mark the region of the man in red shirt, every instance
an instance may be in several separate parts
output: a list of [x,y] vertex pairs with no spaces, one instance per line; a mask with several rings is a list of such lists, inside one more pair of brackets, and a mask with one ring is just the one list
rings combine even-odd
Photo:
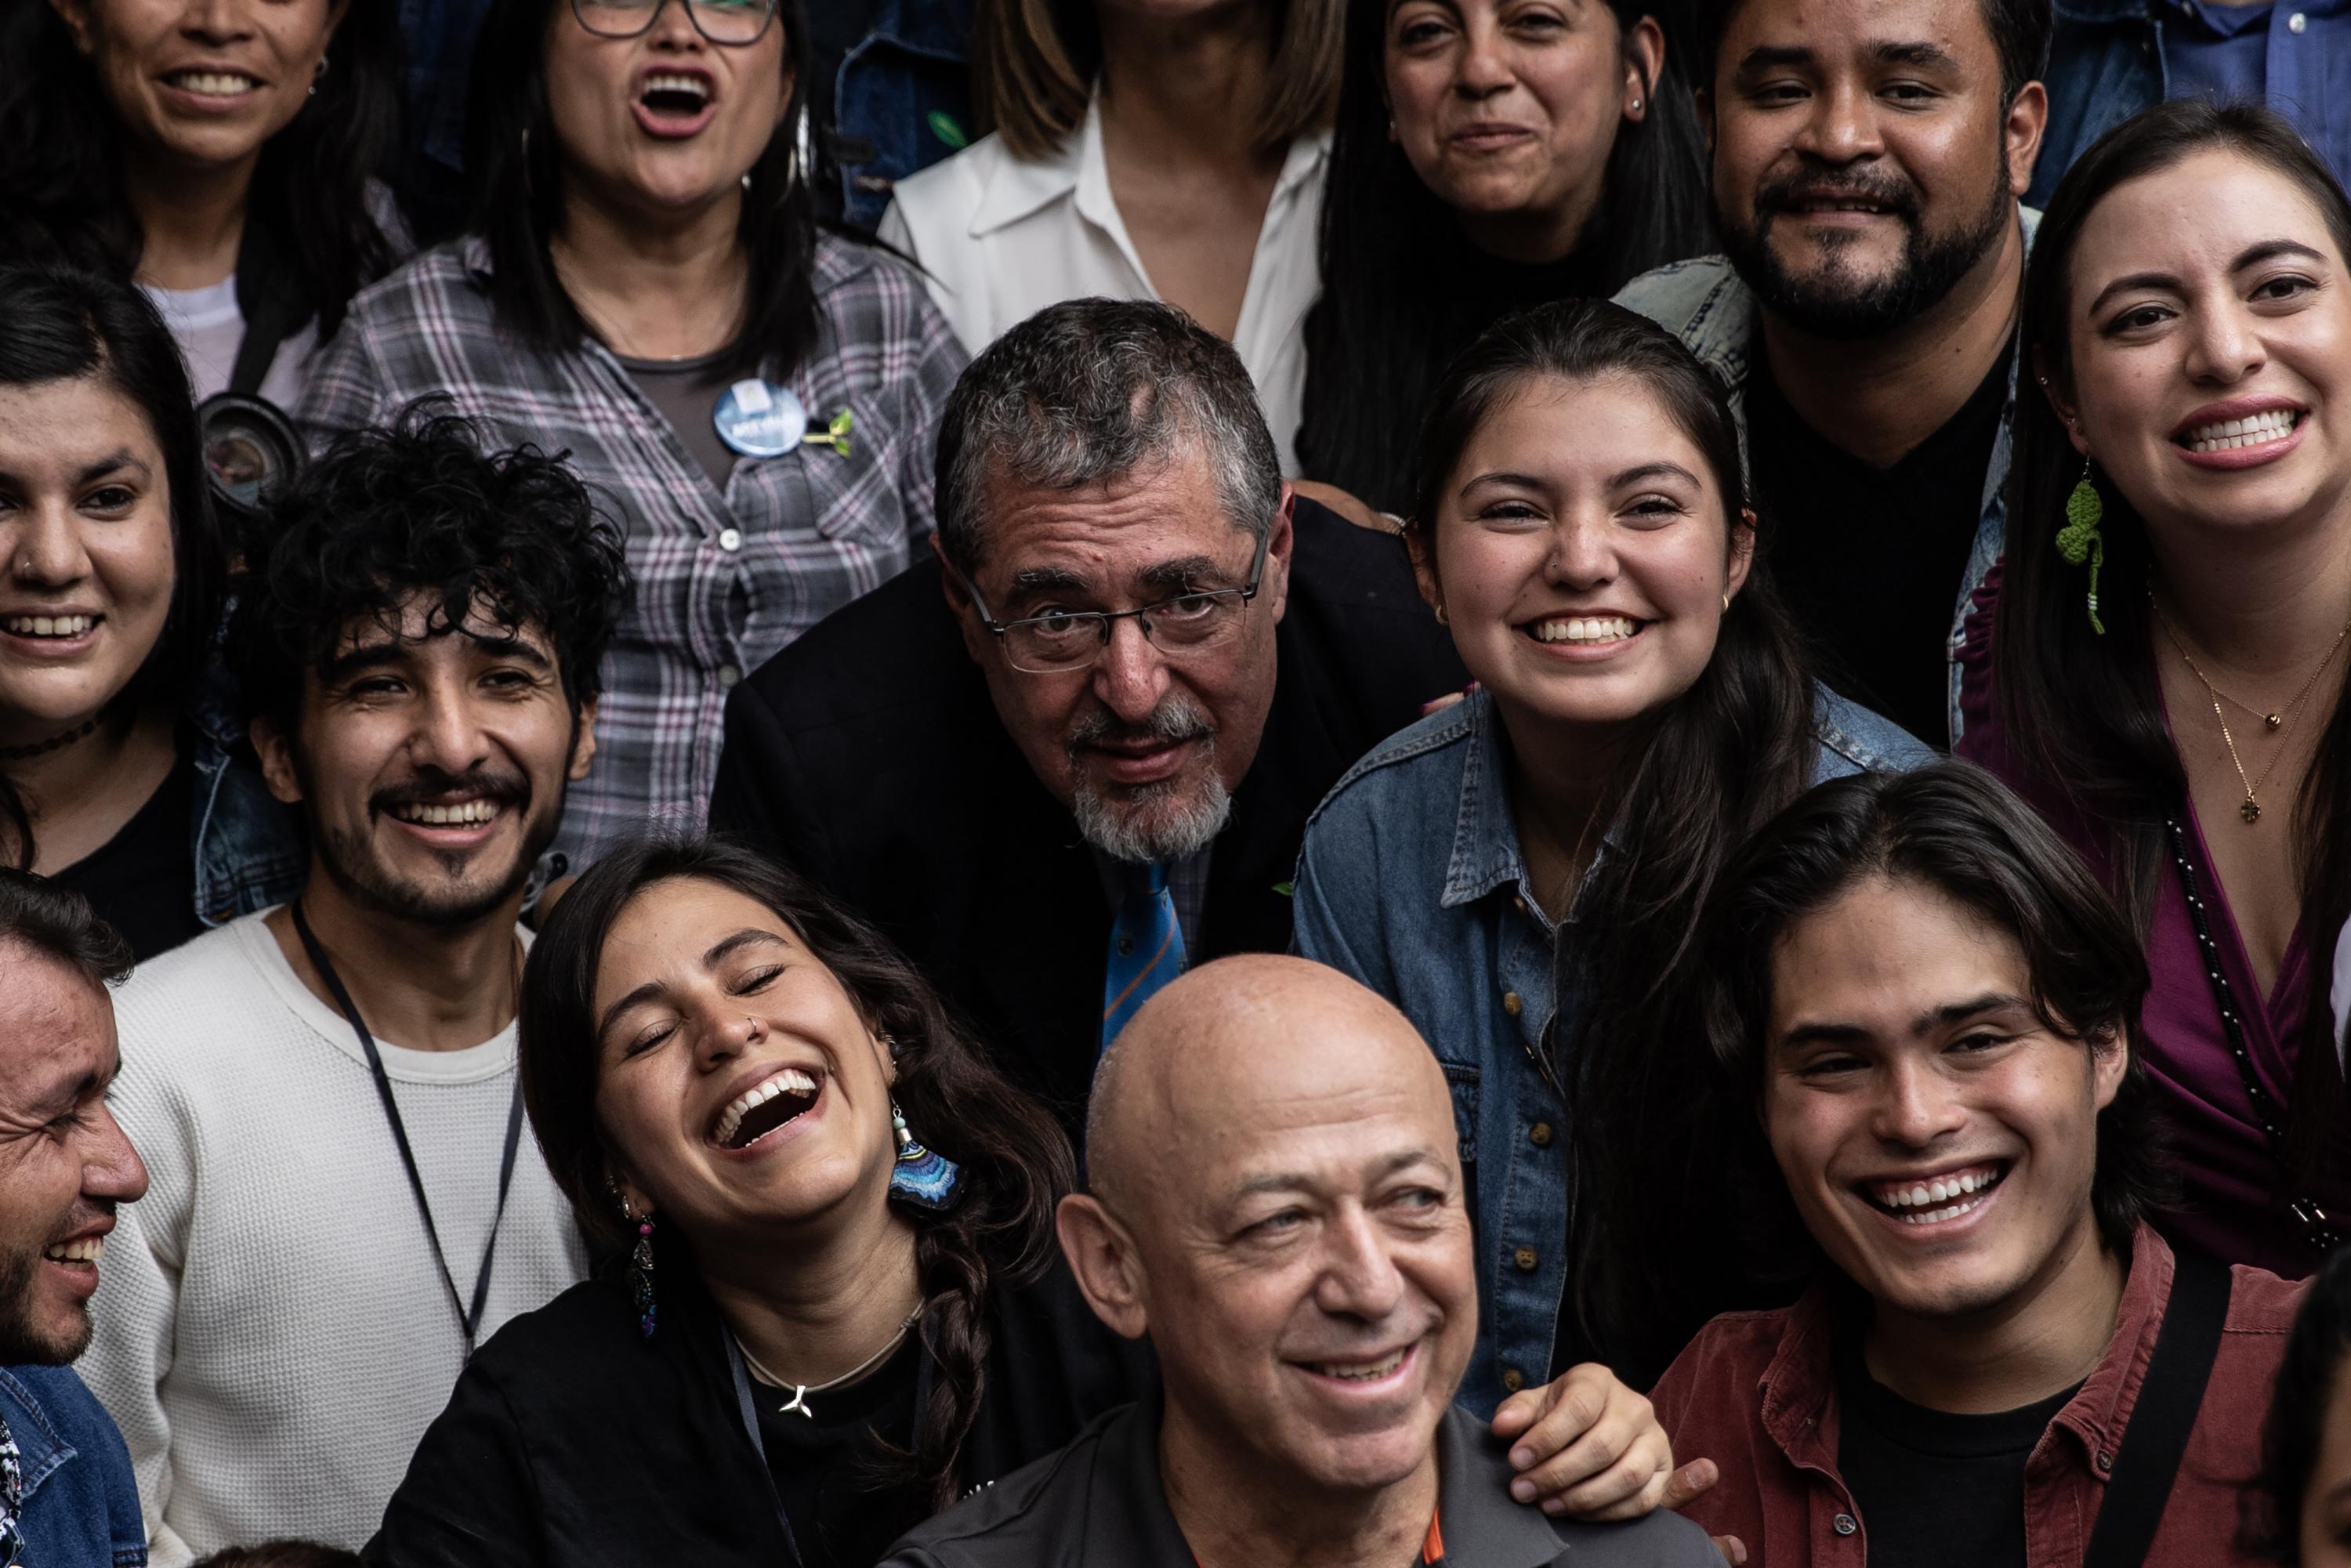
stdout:
[[2259,1432],[2300,1288],[2248,1267],[2228,1270],[2170,1248],[2147,1220],[2164,1193],[2144,1073],[2131,1045],[2148,972],[2130,926],[2058,839],[1986,773],[1960,762],[1837,781],[1812,792],[1758,838],[1728,872],[1707,930],[1718,1099],[1759,1141],[1754,1184],[1777,1256],[1813,1260],[1814,1284],[1793,1308],[1718,1317],[1677,1359],[1652,1396],[1677,1455],[1715,1458],[1722,1479],[1684,1511],[1772,1568],[2207,1565],[2236,1561],[2237,1495],[2259,1461]]

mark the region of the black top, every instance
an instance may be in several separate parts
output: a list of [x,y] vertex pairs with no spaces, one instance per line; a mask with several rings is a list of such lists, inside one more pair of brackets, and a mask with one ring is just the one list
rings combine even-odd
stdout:
[[1877,468],[1845,451],[1802,422],[1778,387],[1759,340],[1745,393],[1750,474],[1768,543],[1771,572],[1821,662],[1823,676],[1832,687],[1939,748],[1949,747],[1949,639],[1969,559],[1981,521],[1987,470],[2006,405],[2012,346],[1948,422],[1889,469]]
[[[775,1441],[778,1416],[761,1412],[765,1468],[742,1421],[722,1322],[683,1248],[661,1240],[656,1264],[658,1330],[642,1337],[624,1269],[611,1269],[507,1324],[481,1348],[457,1381],[447,1407],[426,1432],[364,1558],[368,1564],[476,1568],[639,1568],[650,1563],[866,1567],[883,1544],[928,1513],[919,1500],[896,1491],[852,1492],[842,1469],[869,1457],[861,1448],[809,1433]],[[1155,1378],[1147,1351],[1114,1337],[1091,1314],[1056,1253],[1052,1270],[1035,1284],[998,1289],[987,1304],[991,1335],[982,1400],[964,1448],[962,1484],[981,1486],[1056,1449],[1098,1414],[1149,1391]],[[897,1437],[907,1439],[938,1370],[926,1349],[916,1348]],[[886,1367],[870,1392],[886,1424],[902,1380]],[[834,1419],[824,1397],[811,1396],[821,1416]]]
[[713,369],[726,350],[677,360],[643,360],[615,356],[638,387],[676,433],[688,455],[697,463],[723,496],[727,486],[737,455],[718,435],[714,418],[716,408],[729,382]]
[[196,775],[192,748],[183,744],[164,779],[137,812],[102,847],[51,875],[54,884],[83,894],[99,915],[118,930],[141,962],[196,936],[205,929],[194,910],[195,869],[193,839]]
[[874,1439],[902,1452],[914,1447],[917,1388],[922,1368],[921,1346],[911,1335],[881,1367],[852,1385],[801,1400],[811,1414],[785,1413],[793,1395],[752,1383],[763,1446],[805,1568],[864,1568],[879,1560],[902,1529],[898,1510],[874,1507],[862,1472],[872,1463]]
[[[819,624],[742,684],[730,697],[710,825],[769,848],[880,925],[972,1019],[1009,1075],[1050,1103],[1077,1135],[1097,1051],[1112,908],[1070,810],[1045,790],[1005,730],[944,599],[939,566],[928,559]],[[1212,852],[1195,964],[1236,952],[1286,952],[1292,934],[1289,894],[1307,817],[1347,768],[1378,741],[1417,718],[1423,703],[1466,682],[1448,639],[1416,593],[1400,542],[1300,501],[1287,612],[1278,630],[1278,678],[1260,747]]]
[[[1027,1468],[917,1529],[885,1560],[888,1568],[1197,1568],[1165,1498],[1156,1448],[1162,1411],[1155,1397],[1097,1421],[1064,1451]],[[1667,1510],[1623,1524],[1589,1524],[1553,1519],[1510,1499],[1507,1448],[1472,1416],[1456,1406],[1440,1421],[1435,1437],[1439,1473],[1438,1518],[1447,1562],[1470,1568],[1535,1568],[1539,1564],[1572,1563],[1576,1568],[1721,1568],[1721,1559],[1699,1527]]]
[[1856,1341],[1849,1339],[1837,1355],[1836,1372],[1841,1421],[1837,1466],[1853,1497],[1866,1539],[1868,1563],[1886,1568],[2022,1568],[2027,1560],[2023,1495],[2025,1464],[2046,1428],[2077,1391],[2072,1389],[2025,1407],[1991,1415],[1955,1415],[1916,1405],[1880,1385],[1869,1375]]

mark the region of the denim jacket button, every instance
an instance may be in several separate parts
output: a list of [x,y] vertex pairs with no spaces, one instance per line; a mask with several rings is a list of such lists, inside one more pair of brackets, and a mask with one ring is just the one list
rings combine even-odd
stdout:
[[1502,998],[1502,1006],[1505,1013],[1513,1018],[1519,1017],[1522,1013],[1523,1004],[1521,998],[1516,992],[1505,992]]
[[1501,1385],[1507,1392],[1515,1393],[1525,1387],[1525,1375],[1514,1367],[1504,1370],[1501,1375]]
[[1531,1272],[1538,1267],[1539,1256],[1534,1247],[1520,1246],[1513,1254],[1514,1266],[1522,1272]]
[[1538,1122],[1531,1126],[1528,1134],[1531,1143],[1539,1148],[1549,1147],[1553,1138],[1553,1130],[1549,1123]]

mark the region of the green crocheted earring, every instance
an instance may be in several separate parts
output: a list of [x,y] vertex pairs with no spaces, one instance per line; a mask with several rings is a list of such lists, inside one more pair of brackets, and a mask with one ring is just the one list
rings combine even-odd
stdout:
[[2067,524],[2056,533],[2055,545],[2062,558],[2070,565],[2078,566],[2088,560],[2090,571],[2086,604],[2089,622],[2096,634],[2103,635],[2105,630],[2098,614],[2098,580],[2104,555],[2104,542],[2100,528],[2104,509],[2102,497],[2092,480],[2089,462],[2085,461],[2084,475],[2066,500]]

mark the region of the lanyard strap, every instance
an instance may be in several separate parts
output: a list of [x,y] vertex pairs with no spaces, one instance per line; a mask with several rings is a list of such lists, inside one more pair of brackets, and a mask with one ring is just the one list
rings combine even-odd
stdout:
[[288,906],[292,922],[308,957],[352,1027],[371,1071],[388,1123],[404,1166],[434,1258],[465,1339],[469,1358],[484,1317],[498,1233],[517,1158],[523,1112],[518,1070],[507,1115],[497,1191],[497,1199],[469,1312],[455,1282],[397,1103],[375,1040],[306,919],[298,898]]

